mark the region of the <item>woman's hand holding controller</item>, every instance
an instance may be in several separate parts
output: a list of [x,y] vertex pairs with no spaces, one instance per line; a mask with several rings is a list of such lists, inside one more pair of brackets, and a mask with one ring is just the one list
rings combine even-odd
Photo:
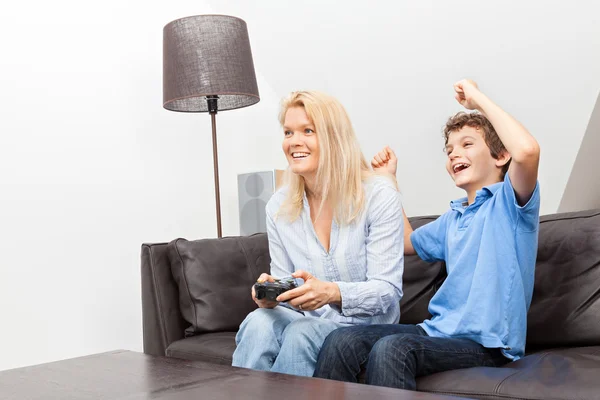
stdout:
[[336,304],[341,305],[341,295],[338,285],[332,282],[327,282],[319,280],[306,271],[298,270],[291,275],[295,278],[300,278],[304,280],[304,284],[294,289],[288,291],[278,296],[277,300],[281,302],[286,301],[291,305],[303,311],[310,311],[318,309],[328,304]]
[[[271,301],[267,299],[257,300],[255,290],[253,284],[251,291],[252,298],[259,308],[274,308],[280,303],[276,301]],[[275,282],[275,280],[270,274],[262,273],[258,279],[257,282],[261,283],[266,281],[271,282]]]

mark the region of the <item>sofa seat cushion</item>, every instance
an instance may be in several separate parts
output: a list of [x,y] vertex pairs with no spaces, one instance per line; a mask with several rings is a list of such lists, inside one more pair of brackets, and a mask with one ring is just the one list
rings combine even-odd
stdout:
[[591,346],[565,349],[549,350],[533,354],[499,368],[484,367],[456,370],[418,378],[417,383],[417,390],[439,394],[446,394],[481,399],[547,399],[551,400],[570,399],[589,399],[600,398],[600,346]]
[[166,355],[170,357],[198,361],[202,361],[225,365],[231,365],[232,361],[232,355],[236,347],[235,342],[235,338],[236,332],[222,332],[218,333],[210,333],[193,336],[176,341],[170,344],[166,350]]

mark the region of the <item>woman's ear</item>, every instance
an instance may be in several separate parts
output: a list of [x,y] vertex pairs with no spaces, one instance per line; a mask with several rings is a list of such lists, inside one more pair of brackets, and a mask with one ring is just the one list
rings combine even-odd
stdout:
[[511,158],[510,154],[506,151],[503,151],[498,157],[495,162],[496,166],[500,168],[504,167],[510,160]]

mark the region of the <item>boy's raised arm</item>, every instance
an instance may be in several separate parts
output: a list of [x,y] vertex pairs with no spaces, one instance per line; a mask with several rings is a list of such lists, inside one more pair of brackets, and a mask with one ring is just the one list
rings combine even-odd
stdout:
[[404,221],[404,254],[407,255],[413,255],[417,254],[412,244],[410,236],[413,231],[413,229],[408,219],[404,210],[404,208],[402,208],[403,215]]
[[457,101],[466,108],[472,110],[477,110],[488,118],[508,152],[512,160],[508,172],[519,205],[523,206],[528,202],[536,186],[537,181],[540,151],[539,144],[524,126],[497,105],[479,90],[475,82],[466,79],[458,82],[454,85]]
[[[386,146],[378,153],[374,157],[371,162],[371,165],[374,171],[379,171],[377,172],[390,175],[396,181],[397,164],[398,160],[393,150],[388,146]],[[412,227],[402,207],[404,223],[404,255],[412,255],[416,254],[411,241],[410,236],[413,231]]]

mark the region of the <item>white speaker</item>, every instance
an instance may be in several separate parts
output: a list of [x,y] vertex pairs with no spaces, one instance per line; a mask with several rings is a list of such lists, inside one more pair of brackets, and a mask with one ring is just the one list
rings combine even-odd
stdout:
[[265,207],[270,198],[277,189],[281,185],[284,171],[280,170],[272,170],[240,174],[238,174],[238,187],[240,231],[240,236],[245,236],[261,232],[266,232],[266,216]]

